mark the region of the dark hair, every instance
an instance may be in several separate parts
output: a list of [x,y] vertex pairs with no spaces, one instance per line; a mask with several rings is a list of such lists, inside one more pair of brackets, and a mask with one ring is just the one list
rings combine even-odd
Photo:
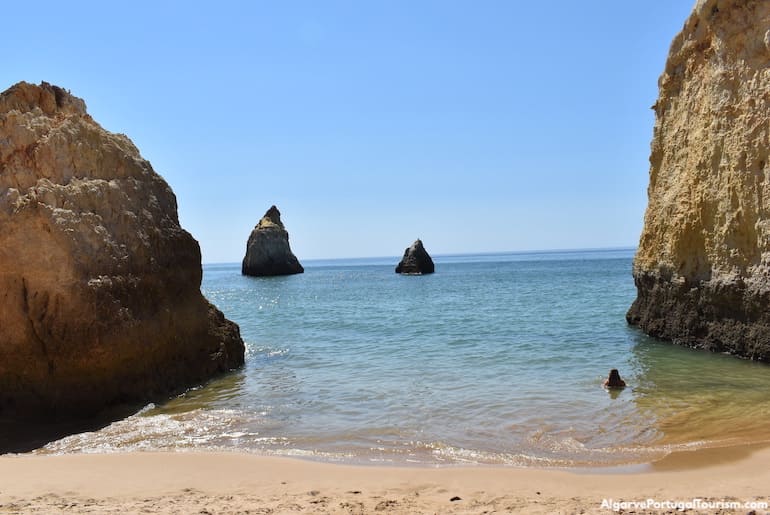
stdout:
[[622,387],[624,384],[617,369],[611,369],[606,384],[610,387]]

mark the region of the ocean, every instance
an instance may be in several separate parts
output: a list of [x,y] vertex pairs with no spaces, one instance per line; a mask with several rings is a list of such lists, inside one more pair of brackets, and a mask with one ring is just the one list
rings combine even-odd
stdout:
[[[394,273],[398,258],[307,261],[302,275],[266,278],[243,277],[238,264],[204,265],[203,293],[239,326],[247,347],[245,367],[160,405],[148,405],[137,413],[97,431],[75,434],[50,443],[35,453],[104,452],[140,450],[228,450],[360,464],[427,465],[480,464],[559,467],[609,466],[651,462],[673,451],[770,440],[770,368],[766,365],[658,342],[626,324],[624,315],[636,295],[631,274],[633,249],[435,256],[436,274],[424,276],[401,276]],[[629,387],[621,391],[606,391],[601,385],[610,368],[618,368]]]

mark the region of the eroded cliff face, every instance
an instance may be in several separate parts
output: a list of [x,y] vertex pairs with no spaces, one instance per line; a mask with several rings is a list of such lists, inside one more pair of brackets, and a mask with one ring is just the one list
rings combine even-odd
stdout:
[[179,225],[175,195],[126,136],[107,132],[87,114],[84,101],[55,86],[20,83],[0,94],[0,412],[75,413],[88,414],[113,404],[148,400],[204,381],[213,375],[243,364],[244,347],[237,327],[200,295],[201,259],[198,243]]
[[271,206],[252,231],[248,240],[246,253],[242,265],[242,274],[252,276],[268,276],[287,275],[303,273],[304,269],[290,249],[288,233],[280,217],[280,212],[276,206]]
[[654,336],[672,340],[681,344],[726,352],[761,360],[770,360],[770,163],[770,2],[759,0],[700,0],[672,45],[664,72],[659,81],[659,98],[654,106],[656,121],[652,145],[648,208],[633,270],[638,296],[627,315],[628,321]]

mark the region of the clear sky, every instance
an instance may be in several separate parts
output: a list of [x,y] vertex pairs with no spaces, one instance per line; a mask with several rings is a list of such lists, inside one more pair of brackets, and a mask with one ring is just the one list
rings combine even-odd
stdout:
[[295,253],[300,259],[399,255],[418,236],[432,254],[628,246],[637,245],[645,205],[656,86],[671,41],[690,13],[694,0],[472,1],[371,0],[200,2],[47,2],[10,2],[3,7],[3,56],[0,62],[0,91],[21,80],[54,83],[85,99],[91,115],[109,131],[126,133],[176,192],[181,223],[201,244],[204,262],[240,262],[251,229],[272,203],[279,207]]

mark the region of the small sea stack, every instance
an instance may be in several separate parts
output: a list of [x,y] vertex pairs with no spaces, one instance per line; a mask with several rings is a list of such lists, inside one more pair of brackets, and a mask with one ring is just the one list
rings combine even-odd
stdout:
[[272,276],[287,275],[303,273],[304,269],[290,249],[288,233],[281,220],[281,213],[274,204],[268,210],[250,234],[247,244],[246,254],[242,263],[242,274],[250,276]]
[[111,405],[145,403],[202,383],[215,375],[244,364],[244,346],[237,327],[201,295],[202,270],[199,243],[179,225],[176,198],[170,187],[126,136],[105,131],[87,112],[85,102],[59,87],[44,82],[38,85],[21,82],[0,94],[0,415],[20,414],[43,418],[57,416],[87,418]]
[[425,249],[421,240],[417,239],[412,245],[405,250],[403,257],[397,266],[394,272],[405,275],[420,275],[434,273],[434,264],[432,259]]
[[643,231],[632,268],[638,295],[627,315],[627,320],[648,334],[683,345],[732,354],[761,361],[770,361],[770,178],[770,100],[770,1],[698,0],[683,29],[673,41],[663,75],[659,78],[659,96],[654,106],[656,120],[651,148],[648,199]]

